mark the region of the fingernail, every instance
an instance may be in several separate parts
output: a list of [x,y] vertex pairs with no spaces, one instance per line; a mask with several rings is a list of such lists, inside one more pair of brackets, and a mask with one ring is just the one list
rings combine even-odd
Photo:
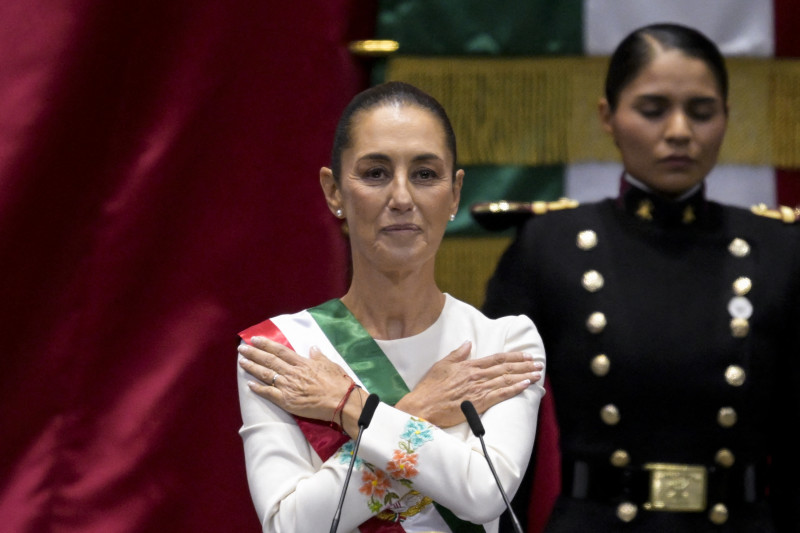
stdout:
[[527,352],[523,352],[523,358],[527,360],[531,360],[533,359],[533,355]]
[[526,386],[529,386],[531,384],[531,380],[527,379],[525,379],[524,381],[523,379],[523,384],[524,382]]
[[534,363],[534,368],[536,368],[538,370],[542,370],[544,367],[543,363],[539,362],[535,362],[537,363]]
[[256,387],[256,383],[252,381],[247,381],[247,384],[249,388],[254,389]]
[[246,353],[249,349],[249,346],[246,344],[241,344],[237,347],[237,351],[241,354],[242,354]]
[[260,336],[255,336],[251,337],[251,342],[262,342],[267,339],[264,338],[266,337]]

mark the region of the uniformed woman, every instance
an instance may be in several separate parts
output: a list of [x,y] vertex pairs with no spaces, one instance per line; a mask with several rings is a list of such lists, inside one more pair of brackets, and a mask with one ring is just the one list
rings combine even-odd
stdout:
[[548,354],[550,381],[560,434],[562,490],[550,517],[546,532],[800,532],[800,441],[794,436],[800,426],[800,226],[796,209],[750,211],[706,200],[704,179],[715,165],[728,121],[728,78],[722,55],[711,41],[693,29],[668,23],[642,27],[623,40],[611,58],[600,113],[603,128],[613,137],[624,165],[619,197],[529,218],[503,256],[489,284],[484,311],[491,316],[525,313],[537,324]]

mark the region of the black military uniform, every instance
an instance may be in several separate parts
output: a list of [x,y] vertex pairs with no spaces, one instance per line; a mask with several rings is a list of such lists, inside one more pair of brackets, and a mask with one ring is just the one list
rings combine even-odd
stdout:
[[[796,209],[750,211],[705,201],[702,188],[684,201],[667,201],[623,182],[621,197],[528,218],[489,283],[484,311],[490,316],[525,313],[533,319],[543,338],[560,435],[563,487],[548,524],[547,532],[800,532],[800,440],[794,435],[800,427],[800,226]],[[528,498],[523,486],[517,498]]]

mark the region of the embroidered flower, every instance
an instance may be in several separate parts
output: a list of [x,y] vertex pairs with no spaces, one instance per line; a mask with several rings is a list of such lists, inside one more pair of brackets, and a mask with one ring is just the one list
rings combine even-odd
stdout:
[[391,486],[390,478],[382,470],[376,469],[375,471],[367,470],[363,471],[362,476],[362,481],[363,483],[359,491],[364,494],[370,497],[370,500],[378,500],[384,497],[384,496]]
[[416,418],[411,418],[407,424],[405,429],[401,436],[412,450],[417,448],[429,441],[433,439],[433,427],[426,421]]
[[416,467],[418,455],[415,453],[408,453],[402,450],[395,450],[392,459],[387,465],[387,471],[394,479],[408,479],[417,475],[418,473]]
[[[355,446],[354,440],[349,440],[338,450],[336,456],[340,464],[349,464],[352,458]],[[357,470],[363,469],[364,461],[359,457],[357,455],[354,464],[354,469]]]

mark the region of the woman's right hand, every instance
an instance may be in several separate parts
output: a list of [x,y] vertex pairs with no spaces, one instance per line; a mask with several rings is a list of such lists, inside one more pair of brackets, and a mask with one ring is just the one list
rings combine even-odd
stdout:
[[468,360],[472,344],[468,341],[433,365],[416,387],[398,402],[395,407],[414,416],[422,418],[435,425],[444,428],[454,426],[466,420],[460,407],[464,400],[471,401],[480,415],[494,405],[517,395],[533,383],[537,382],[541,379],[543,366],[540,362],[534,362],[530,355],[522,352],[504,352],[481,358]]

